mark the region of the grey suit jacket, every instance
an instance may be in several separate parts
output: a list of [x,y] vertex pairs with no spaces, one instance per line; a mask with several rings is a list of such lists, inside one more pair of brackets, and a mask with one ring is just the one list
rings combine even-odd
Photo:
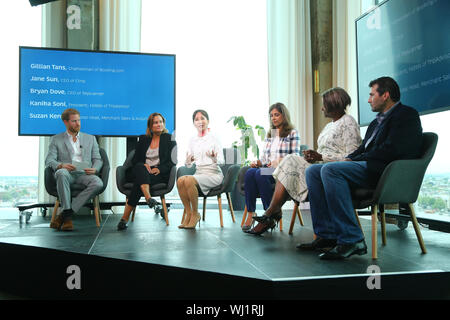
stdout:
[[[58,166],[63,163],[72,163],[72,160],[74,152],[71,144],[65,132],[52,136],[49,148],[45,161],[45,167],[51,166],[55,172]],[[82,153],[82,161],[89,163],[91,168],[95,168],[98,173],[103,165],[97,142],[94,136],[80,132],[79,136]]]

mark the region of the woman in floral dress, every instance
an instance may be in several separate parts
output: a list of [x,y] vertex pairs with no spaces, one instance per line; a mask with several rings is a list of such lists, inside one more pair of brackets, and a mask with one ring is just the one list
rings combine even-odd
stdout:
[[333,88],[326,91],[322,94],[323,102],[322,110],[325,117],[333,119],[325,126],[318,138],[318,151],[310,150],[303,151],[303,157],[298,155],[292,154],[288,155],[280,162],[273,175],[277,182],[276,183],[274,194],[270,205],[263,216],[255,217],[256,221],[261,222],[254,227],[252,233],[259,234],[274,226],[276,221],[280,221],[282,213],[280,208],[290,197],[296,201],[300,202],[305,201],[308,192],[305,179],[305,169],[313,163],[322,163],[334,161],[343,161],[347,155],[351,153],[358,148],[362,141],[360,135],[359,126],[355,119],[346,113],[347,106],[351,104],[351,99],[347,92],[341,88]]

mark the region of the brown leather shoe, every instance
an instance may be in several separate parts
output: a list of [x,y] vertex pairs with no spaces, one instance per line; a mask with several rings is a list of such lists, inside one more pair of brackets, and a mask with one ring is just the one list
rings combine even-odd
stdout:
[[72,219],[66,219],[63,223],[60,229],[60,230],[65,231],[73,231],[73,226]]
[[61,226],[63,223],[63,219],[61,213],[59,216],[58,214],[53,222],[50,222],[50,228],[52,228],[58,230]]

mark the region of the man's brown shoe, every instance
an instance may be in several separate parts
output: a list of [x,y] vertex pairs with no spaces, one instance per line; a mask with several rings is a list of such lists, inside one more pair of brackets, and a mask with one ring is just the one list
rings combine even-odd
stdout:
[[52,228],[58,230],[61,226],[63,223],[63,219],[61,214],[59,215],[57,215],[54,221],[50,223],[50,228]]
[[60,230],[65,231],[73,231],[73,226],[72,219],[66,219],[63,223],[60,229]]

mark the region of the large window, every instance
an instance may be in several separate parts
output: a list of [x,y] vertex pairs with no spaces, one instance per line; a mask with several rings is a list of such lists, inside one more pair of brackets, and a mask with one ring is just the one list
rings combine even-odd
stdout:
[[[450,121],[450,111],[447,111],[421,116],[422,126],[424,132],[434,132],[438,134],[439,140],[435,155],[428,167],[421,189],[418,200],[415,204],[415,209],[418,215],[424,215],[428,218],[450,221],[450,179],[449,152],[447,146],[450,139],[450,130],[447,125]],[[361,0],[362,12],[369,11],[373,6],[383,2],[378,0]],[[363,127],[360,134],[364,135],[368,127]]]
[[142,2],[141,52],[176,54],[176,134],[179,151],[179,161],[184,164],[187,141],[195,132],[192,123],[192,112],[200,107],[209,113],[211,130],[220,137],[223,147],[230,147],[233,141],[237,141],[240,135],[227,120],[233,116],[242,115],[250,125],[258,124],[267,128],[269,123],[268,113],[267,44],[266,1],[256,0],[215,0],[194,0],[190,1],[180,0],[147,0]]
[[450,141],[450,131],[448,124],[450,121],[450,111],[421,116],[422,126],[424,132],[434,132],[438,134],[439,140],[435,154],[428,168],[423,182],[418,200],[414,206],[418,214],[429,214],[431,218],[442,219],[450,221],[450,174],[448,142]]
[[37,201],[37,184],[39,141],[39,137],[18,137],[18,79],[19,45],[34,46],[40,46],[41,32],[41,7],[31,7],[29,1],[11,1],[5,9],[1,11],[0,22],[1,37],[2,57],[0,64],[1,75],[0,80],[0,86],[2,94],[2,101],[0,123],[0,149],[2,153],[0,160],[0,207],[12,208],[17,202],[32,201]]

